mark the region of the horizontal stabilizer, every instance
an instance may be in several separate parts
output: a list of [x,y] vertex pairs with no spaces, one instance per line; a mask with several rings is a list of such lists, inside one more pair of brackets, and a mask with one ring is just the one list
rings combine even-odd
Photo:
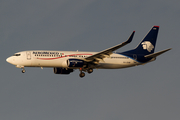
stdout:
[[145,58],[154,58],[172,49],[173,48],[171,48],[158,52],[151,54],[145,56]]

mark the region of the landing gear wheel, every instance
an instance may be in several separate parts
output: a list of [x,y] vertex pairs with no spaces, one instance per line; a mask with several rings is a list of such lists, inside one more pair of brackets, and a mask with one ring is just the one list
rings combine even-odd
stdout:
[[83,72],[82,71],[79,75],[81,78],[85,76],[85,73]]
[[22,73],[25,73],[25,70],[23,68]]
[[92,67],[91,69],[90,67],[87,71],[88,73],[92,73],[93,71]]

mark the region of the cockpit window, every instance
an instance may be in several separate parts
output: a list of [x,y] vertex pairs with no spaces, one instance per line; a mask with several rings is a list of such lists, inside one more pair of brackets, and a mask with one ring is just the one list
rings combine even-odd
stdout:
[[22,54],[14,54],[14,56],[20,56]]

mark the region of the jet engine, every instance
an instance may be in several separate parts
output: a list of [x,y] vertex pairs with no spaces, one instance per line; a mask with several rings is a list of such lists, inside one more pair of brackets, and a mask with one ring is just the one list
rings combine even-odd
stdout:
[[80,59],[69,59],[67,60],[62,63],[62,67],[64,68],[68,68],[73,67],[79,68],[84,66],[84,61]]
[[53,68],[54,73],[57,74],[69,74],[74,71],[73,70],[73,69],[59,68]]

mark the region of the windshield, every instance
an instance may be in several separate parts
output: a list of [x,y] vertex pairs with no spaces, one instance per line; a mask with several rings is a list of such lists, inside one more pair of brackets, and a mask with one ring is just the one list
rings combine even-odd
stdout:
[[22,54],[15,54],[12,56],[20,56]]

